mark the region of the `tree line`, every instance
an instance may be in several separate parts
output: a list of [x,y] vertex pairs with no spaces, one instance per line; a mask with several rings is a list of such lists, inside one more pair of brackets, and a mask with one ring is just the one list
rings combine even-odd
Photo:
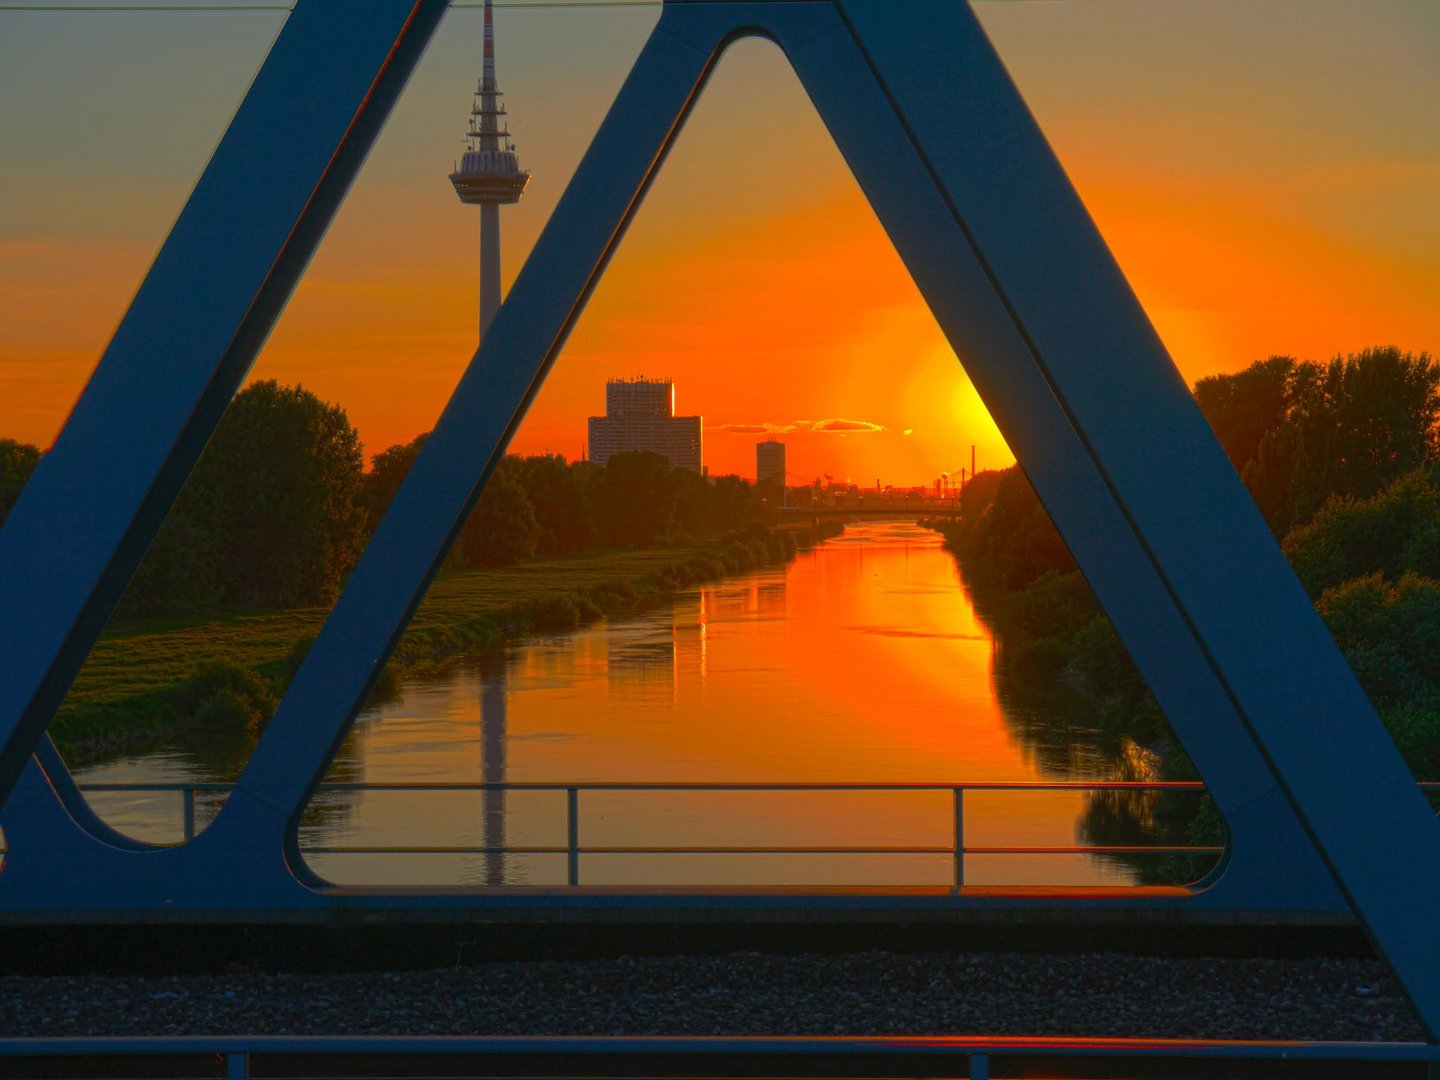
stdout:
[[[1424,780],[1440,777],[1440,367],[1429,355],[1379,347],[1317,363],[1279,355],[1257,362],[1237,373],[1207,377],[1194,386],[1195,399],[1413,772]],[[955,523],[936,523],[964,570],[978,609],[997,635],[997,664],[1005,694],[1064,700],[1077,727],[1029,731],[1042,755],[1064,759],[1073,739],[1099,740],[1121,775],[1139,779],[1196,779],[1196,773],[1022,472],[1018,467],[977,476],[962,494],[961,515]],[[1086,834],[1098,843],[1222,843],[1225,828],[1212,802],[1154,795],[1091,800],[1085,819]],[[1189,881],[1202,869],[1193,859],[1135,860],[1142,881]]]
[[[1318,363],[1276,355],[1236,373],[1206,377],[1194,386],[1194,398],[1410,764],[1419,774],[1440,775],[1440,366],[1427,355],[1384,346]],[[1017,468],[981,475],[963,492],[961,517],[946,536],[1001,638],[1002,664],[1017,687],[1050,685],[1057,679],[1084,687],[1117,729],[1147,744],[1166,746],[1168,729],[1023,473]]]
[[[187,616],[222,610],[259,611],[332,603],[423,447],[425,435],[375,455],[367,472],[360,437],[343,409],[302,388],[268,380],[251,384],[234,398],[128,588],[120,610],[121,617]],[[591,550],[679,544],[748,527],[769,517],[752,484],[734,475],[708,480],[647,452],[616,455],[603,467],[553,456],[503,458],[493,473],[446,560],[450,569],[508,565],[536,556],[559,556]],[[0,438],[0,525],[41,458],[39,448]]]

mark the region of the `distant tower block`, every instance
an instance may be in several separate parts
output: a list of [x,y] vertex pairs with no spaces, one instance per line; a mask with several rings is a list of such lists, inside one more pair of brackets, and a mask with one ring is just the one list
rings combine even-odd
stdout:
[[651,452],[665,457],[672,467],[703,473],[703,418],[699,416],[675,416],[674,411],[674,384],[669,379],[637,378],[608,380],[606,387],[606,416],[588,418],[589,459],[602,467],[616,454],[637,451]]
[[471,117],[465,137],[467,148],[450,179],[462,203],[480,206],[480,244],[479,329],[482,340],[501,302],[501,272],[499,206],[518,203],[532,175],[520,167],[518,156],[511,141],[506,113],[496,81],[494,51],[493,0],[485,0],[483,74],[472,102]]
[[756,444],[756,472],[757,484],[771,482],[783,489],[786,485],[786,444],[773,438]]

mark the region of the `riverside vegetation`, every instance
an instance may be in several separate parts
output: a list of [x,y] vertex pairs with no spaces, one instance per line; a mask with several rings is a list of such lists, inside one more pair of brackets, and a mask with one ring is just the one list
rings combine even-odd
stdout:
[[[267,722],[360,554],[423,446],[425,436],[379,453],[365,472],[361,445],[343,410],[299,388],[260,381],[237,395],[49,730],[63,752],[74,760],[145,747],[178,736],[253,737]],[[624,617],[689,586],[784,561],[835,530],[774,528],[768,508],[776,496],[732,475],[709,481],[645,452],[615,455],[605,467],[553,457],[505,458],[496,469],[400,643],[376,693],[394,693],[395,670],[493,646],[516,634],[568,632],[602,617]],[[41,456],[36,448],[0,439],[0,525]]]
[[[1204,378],[1194,388],[1195,398],[1411,768],[1422,779],[1440,778],[1440,366],[1428,355],[1378,347],[1322,364],[1278,356],[1263,360],[1238,373]],[[1098,741],[1124,779],[1197,779],[1195,772],[1019,467],[979,475],[965,488],[956,522],[934,522],[961,567],[979,613],[996,634],[998,683],[1011,700],[1043,699],[1074,719],[1073,730],[1026,732],[1055,754],[1077,738]],[[1087,812],[1086,829],[1097,842],[1222,843],[1224,825],[1207,796],[1097,795]],[[1144,881],[1192,881],[1204,866],[1185,857],[1134,862]]]

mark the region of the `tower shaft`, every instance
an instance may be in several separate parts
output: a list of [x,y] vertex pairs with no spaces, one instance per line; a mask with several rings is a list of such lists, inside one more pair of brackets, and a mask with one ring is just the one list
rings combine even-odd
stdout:
[[501,268],[499,204],[487,203],[480,206],[480,220],[479,333],[482,341],[501,304]]

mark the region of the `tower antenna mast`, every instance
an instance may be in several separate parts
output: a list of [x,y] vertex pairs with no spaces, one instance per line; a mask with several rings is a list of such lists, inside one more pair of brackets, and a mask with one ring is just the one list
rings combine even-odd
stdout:
[[479,334],[482,340],[501,303],[501,269],[499,207],[519,202],[528,185],[531,173],[522,169],[509,133],[507,114],[496,79],[494,45],[493,0],[486,0],[484,10],[483,72],[472,99],[470,119],[465,135],[466,150],[449,177],[462,204],[480,206]]

